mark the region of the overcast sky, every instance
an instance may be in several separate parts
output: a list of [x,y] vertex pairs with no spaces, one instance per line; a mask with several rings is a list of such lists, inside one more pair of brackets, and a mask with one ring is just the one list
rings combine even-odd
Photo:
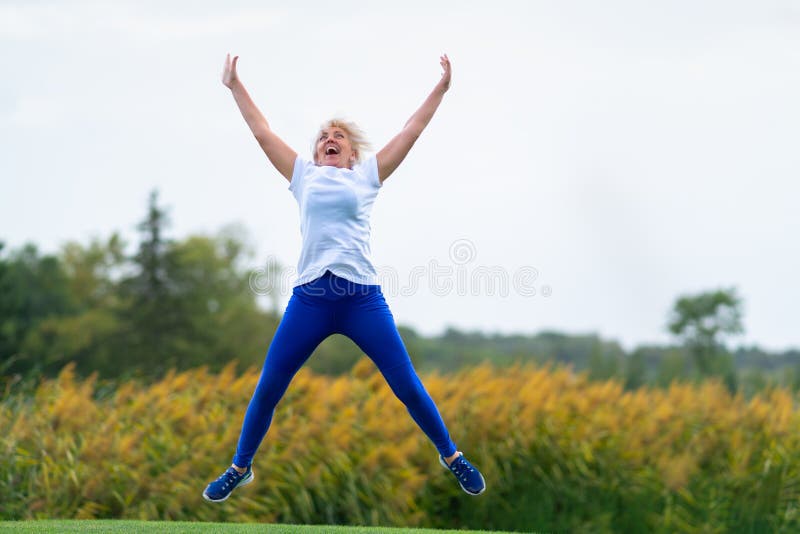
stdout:
[[[789,1],[703,1],[401,2],[300,2],[301,8],[266,2],[49,2],[0,0],[0,238],[13,248],[31,240],[50,253],[71,239],[83,242],[119,231],[135,246],[135,224],[144,217],[148,192],[156,188],[172,219],[171,237],[214,232],[237,222],[249,232],[255,269],[272,256],[293,269],[301,248],[297,207],[284,179],[268,164],[219,78],[226,51],[240,55],[239,75],[276,132],[297,151],[310,157],[310,141],[323,119],[342,114],[360,124],[378,149],[396,133],[431,90],[440,75],[438,56],[447,51],[453,66],[453,84],[437,114],[404,163],[381,188],[372,216],[374,262],[386,280],[384,290],[397,321],[428,335],[449,326],[486,332],[533,333],[546,329],[598,334],[630,346],[669,341],[665,326],[672,303],[679,295],[735,285],[744,299],[746,334],[733,341],[776,350],[799,346],[800,195],[800,4]],[[491,276],[499,284],[472,283]]]

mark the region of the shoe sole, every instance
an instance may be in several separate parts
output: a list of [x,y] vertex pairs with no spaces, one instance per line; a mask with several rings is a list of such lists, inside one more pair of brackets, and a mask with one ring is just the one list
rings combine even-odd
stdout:
[[[464,487],[458,479],[457,480],[462,490],[466,493],[471,496],[478,496],[482,494],[486,489],[486,485],[484,477],[479,473],[483,484],[483,488],[479,492],[475,493],[468,490]],[[439,462],[446,470],[450,471],[449,467],[442,456],[439,454]]]
[[243,479],[235,486],[231,490],[226,496],[220,499],[214,499],[207,495],[208,494],[204,491],[202,496],[206,500],[210,502],[222,502],[228,499],[232,493],[234,489],[246,485],[250,483],[254,480],[254,474],[251,470],[250,476]]

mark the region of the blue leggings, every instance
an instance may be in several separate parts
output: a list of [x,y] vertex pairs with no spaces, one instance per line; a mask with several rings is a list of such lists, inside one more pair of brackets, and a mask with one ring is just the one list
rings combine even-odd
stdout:
[[292,378],[320,343],[331,334],[338,333],[349,337],[373,360],[395,394],[405,405],[413,419],[433,443],[441,455],[448,457],[455,453],[456,448],[433,401],[416,374],[379,285],[365,285],[354,283],[326,271],[324,275],[311,282],[295,287],[283,317],[269,348],[260,378],[246,412],[233,463],[241,467],[248,466],[268,430],[277,404],[284,394]]

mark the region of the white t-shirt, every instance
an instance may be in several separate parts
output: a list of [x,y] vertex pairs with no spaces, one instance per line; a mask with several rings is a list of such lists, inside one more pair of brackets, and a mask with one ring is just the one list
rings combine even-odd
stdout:
[[291,181],[289,186],[299,205],[302,248],[298,264],[298,277],[294,283],[295,287],[313,280],[323,275],[326,270],[355,283],[373,285],[378,284],[377,274],[371,260],[370,239],[370,213],[381,184],[379,179],[376,157],[372,156],[350,169],[327,166],[319,166],[298,156],[295,162]]

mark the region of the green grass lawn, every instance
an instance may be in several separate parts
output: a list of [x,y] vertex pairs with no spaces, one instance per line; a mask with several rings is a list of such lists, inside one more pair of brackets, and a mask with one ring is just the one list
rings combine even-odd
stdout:
[[111,520],[45,520],[41,521],[22,521],[18,522],[0,521],[0,532],[29,533],[83,533],[87,532],[104,533],[108,532],[119,533],[226,533],[244,534],[255,533],[280,534],[343,534],[347,533],[372,534],[398,534],[411,531],[415,534],[444,534],[495,533],[499,531],[413,529],[378,527],[286,525],[259,524],[145,521]]

